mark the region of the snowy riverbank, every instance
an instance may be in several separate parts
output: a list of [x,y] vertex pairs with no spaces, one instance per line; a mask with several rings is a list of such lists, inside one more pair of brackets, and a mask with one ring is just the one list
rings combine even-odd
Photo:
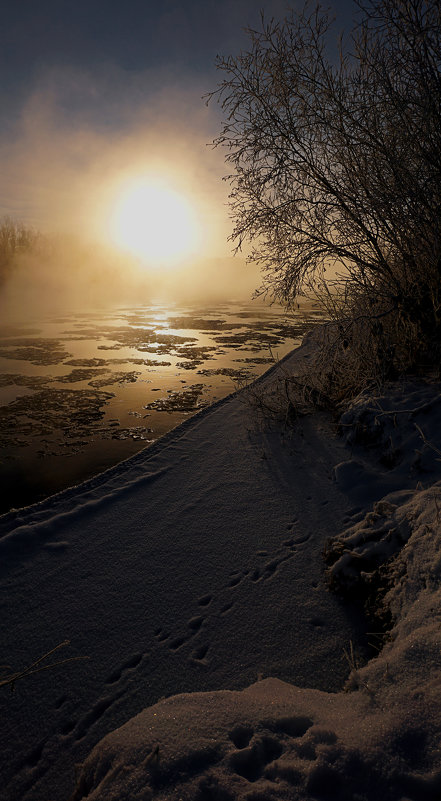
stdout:
[[[78,781],[74,798],[112,801],[162,799],[208,801],[269,801],[323,797],[347,799],[436,799],[440,792],[441,653],[439,639],[441,554],[441,480],[439,417],[441,407],[440,384],[416,380],[391,389],[383,398],[362,398],[345,417],[342,437],[324,413],[302,418],[291,431],[261,424],[240,393],[209,408],[147,450],[93,480],[40,505],[0,518],[2,589],[2,650],[15,671],[68,637],[70,656],[88,655],[87,659],[18,682],[14,696],[2,689],[2,774],[6,801],[67,799]],[[366,663],[366,624],[351,602],[355,592],[388,607],[394,622],[380,654]],[[293,371],[308,358],[308,344],[294,352],[284,366]],[[328,572],[349,599],[342,603],[328,588]],[[328,568],[321,556],[328,538]]]

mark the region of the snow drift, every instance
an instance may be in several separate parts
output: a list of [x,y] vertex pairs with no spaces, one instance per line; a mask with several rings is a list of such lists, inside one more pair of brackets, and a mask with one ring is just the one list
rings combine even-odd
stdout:
[[387,559],[391,587],[383,600],[395,622],[379,655],[360,668],[354,659],[345,692],[333,694],[296,687],[275,679],[265,679],[242,691],[176,695],[146,710],[99,743],[83,766],[74,800],[107,801],[162,799],[212,801],[272,801],[313,798],[363,799],[439,799],[441,791],[441,661],[440,638],[441,600],[441,482],[426,490],[410,492],[407,502],[396,504],[389,500],[381,502],[354,528],[337,541],[346,548],[331,570],[343,585],[360,577],[360,562],[368,558],[377,561],[380,553]]

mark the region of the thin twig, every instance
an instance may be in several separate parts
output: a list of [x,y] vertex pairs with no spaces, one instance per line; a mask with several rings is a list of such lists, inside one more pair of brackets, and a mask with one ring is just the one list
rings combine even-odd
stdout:
[[441,450],[440,450],[428,440],[424,433],[419,425],[415,423],[415,427],[418,431],[425,445],[426,445],[439,455],[441,458]]
[[[71,657],[44,665],[41,665],[42,662],[60,649],[70,644],[70,640],[65,640],[20,671],[10,674],[3,678],[0,678],[0,687],[11,685],[11,689],[14,690],[15,683],[23,677],[47,670],[69,662],[89,659],[89,656],[81,656]],[[6,668],[10,666],[2,666]]]

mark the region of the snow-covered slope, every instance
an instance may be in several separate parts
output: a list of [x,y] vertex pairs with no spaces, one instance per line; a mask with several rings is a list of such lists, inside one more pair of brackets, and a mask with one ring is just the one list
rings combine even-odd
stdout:
[[[203,412],[142,453],[82,486],[1,519],[2,658],[16,671],[67,638],[72,642],[65,655],[90,657],[17,682],[14,695],[2,688],[2,775],[5,801],[67,799],[78,781],[75,799],[191,799],[219,801],[322,797],[361,798],[437,798],[439,715],[435,622],[423,626],[428,614],[437,615],[437,580],[427,586],[428,553],[422,531],[432,525],[434,553],[438,547],[436,490],[423,488],[439,479],[437,422],[440,387],[416,381],[374,401],[380,408],[405,398],[394,429],[403,444],[396,458],[383,460],[383,438],[339,438],[325,414],[303,418],[292,431],[262,423],[240,393]],[[390,641],[379,656],[358,671],[355,653],[367,660],[363,616],[328,590],[328,569],[339,587],[354,591],[358,549],[368,542],[388,558],[387,569],[398,574],[402,594],[381,596],[397,618]],[[345,420],[348,433],[362,417],[365,432],[379,417],[370,413],[374,400],[364,397]],[[387,552],[389,517],[393,514],[409,537]],[[408,553],[421,584],[408,584],[401,562]],[[308,358],[308,346],[295,351],[283,368],[293,370]],[[394,495],[369,518],[373,503],[404,489],[408,494]],[[327,548],[332,568],[326,568],[321,554],[329,537],[335,542]],[[351,693],[341,691],[350,670],[345,652],[352,661]],[[375,572],[379,563],[372,557],[368,569]],[[420,501],[427,513],[423,519],[418,511]],[[345,548],[352,556],[340,562]],[[415,461],[415,447],[423,454]]]

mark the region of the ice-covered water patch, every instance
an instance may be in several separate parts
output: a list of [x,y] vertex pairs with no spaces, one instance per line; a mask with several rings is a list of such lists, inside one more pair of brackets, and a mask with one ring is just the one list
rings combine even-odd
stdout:
[[[282,308],[231,303],[209,308],[150,306],[73,314],[38,322],[38,327],[7,327],[0,331],[0,449],[0,478],[4,490],[1,511],[36,500],[90,476],[132,455],[147,444],[153,442],[194,413],[235,390],[237,382],[246,383],[264,371],[276,355],[281,357],[299,343],[305,330],[313,324],[308,309],[297,311],[288,320]],[[241,365],[237,365],[238,349],[241,353]],[[133,417],[138,418],[138,424],[133,426]]]

